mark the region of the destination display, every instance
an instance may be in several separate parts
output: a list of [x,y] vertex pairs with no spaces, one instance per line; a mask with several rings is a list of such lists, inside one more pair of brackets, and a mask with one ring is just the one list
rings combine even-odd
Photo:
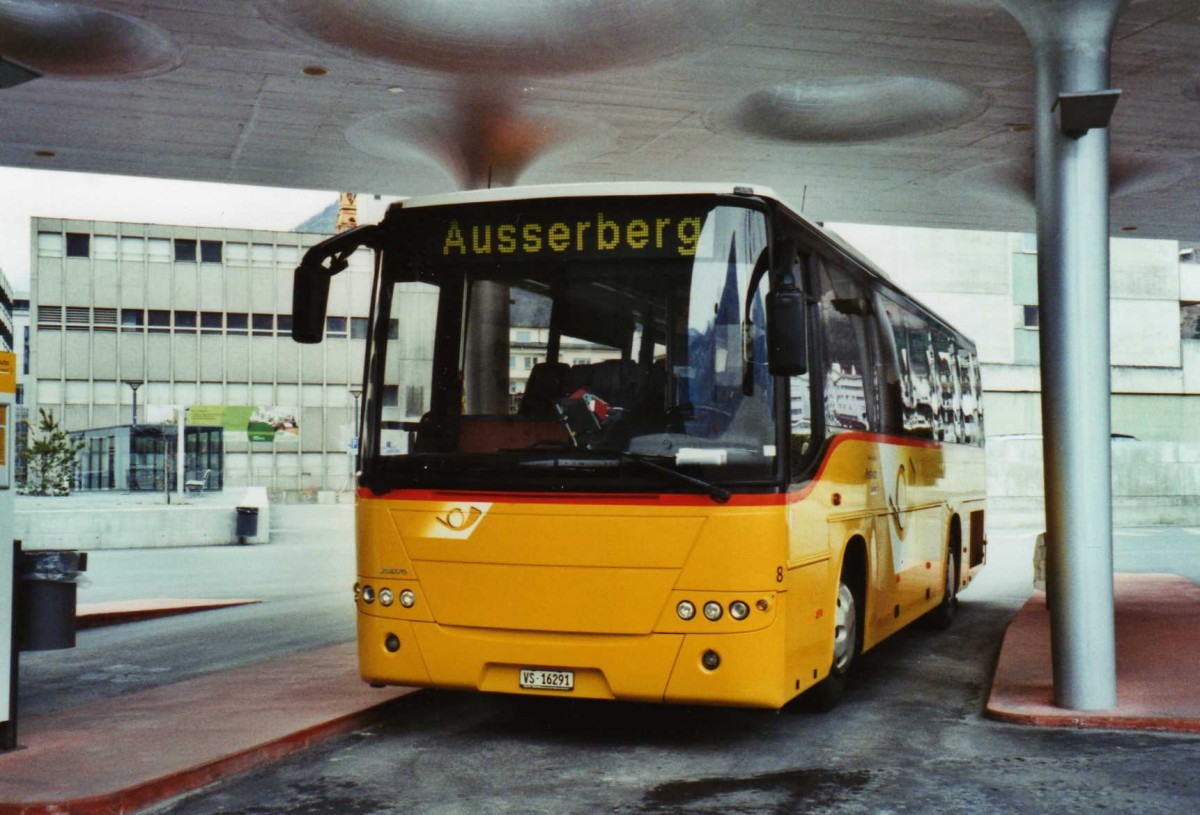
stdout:
[[411,217],[422,222],[419,231],[425,246],[424,258],[434,264],[479,261],[496,262],[549,259],[689,258],[704,257],[703,227],[710,210],[703,206],[682,207],[675,201],[664,201],[655,206],[641,200],[633,207],[613,199],[585,199],[532,207],[528,201],[506,205],[498,204],[413,211]]

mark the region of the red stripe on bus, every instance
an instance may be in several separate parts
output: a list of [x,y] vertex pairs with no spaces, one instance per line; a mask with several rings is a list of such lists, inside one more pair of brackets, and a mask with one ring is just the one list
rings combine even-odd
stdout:
[[[705,494],[677,493],[596,493],[564,492],[516,492],[498,491],[412,488],[396,489],[378,496],[368,488],[359,487],[357,491],[358,498],[368,500],[399,500],[422,501],[485,500],[494,503],[558,503],[612,505],[675,506],[711,506],[714,500]],[[834,452],[841,444],[852,441],[869,442],[926,448],[941,448],[940,442],[859,431],[840,433],[832,439],[816,475],[799,489],[785,493],[733,493],[725,506],[769,506],[795,502],[808,496],[820,481]]]

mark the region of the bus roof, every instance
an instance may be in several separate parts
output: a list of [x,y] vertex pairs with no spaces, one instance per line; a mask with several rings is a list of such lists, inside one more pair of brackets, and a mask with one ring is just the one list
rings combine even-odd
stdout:
[[744,194],[781,201],[773,189],[759,185],[711,182],[610,182],[517,186],[463,191],[410,198],[394,203],[393,207],[406,209],[420,207],[552,198],[709,194],[718,195]]

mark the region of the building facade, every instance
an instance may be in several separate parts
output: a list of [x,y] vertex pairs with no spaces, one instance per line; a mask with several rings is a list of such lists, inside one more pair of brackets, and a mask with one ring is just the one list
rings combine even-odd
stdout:
[[294,426],[268,440],[225,426],[223,479],[226,488],[261,484],[284,495],[350,488],[350,441],[353,434],[354,391],[361,382],[371,281],[371,259],[361,252],[331,286],[326,342],[301,347],[290,339],[293,272],[303,252],[326,235],[34,218],[32,224],[30,382],[26,399],[33,415],[38,408],[50,409],[70,432],[131,424],[136,400],[140,423],[170,422],[180,407],[208,415],[248,415],[247,410],[294,417]]

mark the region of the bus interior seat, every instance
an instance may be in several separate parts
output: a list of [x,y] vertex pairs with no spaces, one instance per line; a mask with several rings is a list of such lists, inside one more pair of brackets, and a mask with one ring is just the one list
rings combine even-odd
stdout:
[[556,402],[568,393],[567,382],[571,367],[563,363],[540,362],[534,365],[530,372],[518,410],[519,416],[554,416]]
[[594,394],[611,405],[629,410],[636,406],[638,392],[645,378],[645,373],[640,366],[630,360],[612,359],[592,364],[590,389]]

